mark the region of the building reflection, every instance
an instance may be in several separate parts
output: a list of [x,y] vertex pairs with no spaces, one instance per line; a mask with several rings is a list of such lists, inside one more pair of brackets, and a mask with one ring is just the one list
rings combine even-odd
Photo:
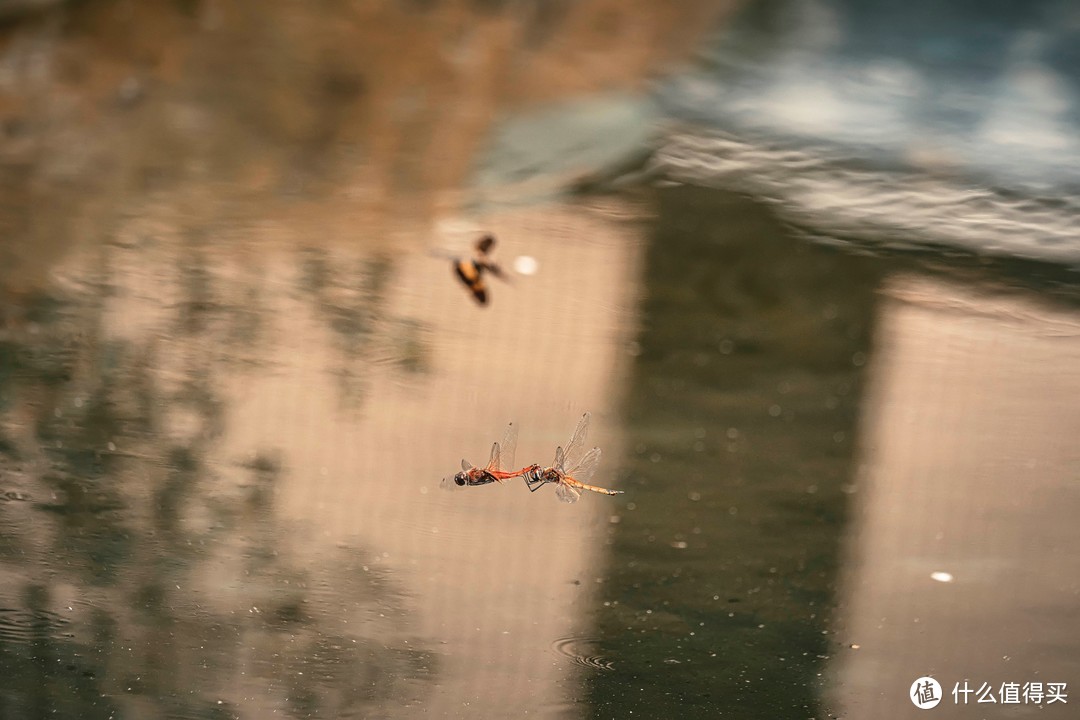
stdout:
[[[1073,517],[1080,511],[1080,497],[1072,483],[1079,458],[1076,440],[1080,425],[1075,399],[1080,393],[1080,324],[1073,309],[1023,295],[962,287],[948,280],[905,276],[890,282],[881,309],[868,400],[861,431],[862,458],[846,576],[839,602],[838,641],[842,644],[831,662],[831,692],[837,714],[895,718],[915,717],[920,711],[906,698],[913,681],[927,675],[941,682],[948,717],[984,717],[988,707],[1025,717],[1040,710],[1029,703],[1000,708],[1002,683],[1067,682],[1080,672],[1076,655],[1062,638],[1070,636],[1079,567],[1073,549],[1080,540]],[[958,707],[951,690],[966,680],[975,691],[986,682],[997,705],[979,704],[974,694]]]
[[613,423],[638,263],[638,239],[624,207],[561,207],[473,219],[501,237],[500,253],[532,255],[541,272],[497,291],[491,308],[479,312],[455,284],[446,262],[423,255],[434,226],[459,212],[476,158],[499,116],[584,93],[637,88],[665,62],[682,59],[729,5],[708,0],[641,8],[600,0],[532,11],[515,4],[378,2],[304,6],[283,2],[127,3],[58,3],[4,27],[0,45],[0,189],[0,288],[4,310],[0,342],[0,526],[2,715],[262,717],[270,713],[413,716],[417,701],[442,715],[498,716],[510,705],[559,711],[570,679],[563,664],[539,662],[553,640],[577,633],[598,548],[599,498],[568,509],[522,487],[485,488],[453,498],[433,491],[464,455],[480,462],[508,419],[522,425],[522,460],[547,462],[583,410],[593,411],[595,440],[614,458],[621,442]]
[[479,463],[508,419],[522,426],[521,461],[546,463],[584,409],[595,413],[595,441],[617,457],[620,435],[610,422],[631,322],[639,244],[620,204],[527,210],[488,219],[507,257],[527,251],[541,272],[498,288],[491,307],[479,310],[454,281],[447,261],[420,254],[387,257],[336,239],[308,246],[286,226],[258,245],[201,243],[168,221],[169,207],[132,219],[109,245],[71,254],[53,270],[64,282],[29,313],[33,324],[9,329],[5,337],[4,491],[4,607],[9,608],[5,701],[10,712],[163,713],[257,717],[275,711],[364,717],[373,709],[423,705],[436,715],[498,715],[508,704],[558,708],[574,685],[564,662],[537,663],[555,639],[581,633],[603,539],[597,532],[607,499],[589,498],[570,508],[516,484],[453,494],[436,491],[464,454]]

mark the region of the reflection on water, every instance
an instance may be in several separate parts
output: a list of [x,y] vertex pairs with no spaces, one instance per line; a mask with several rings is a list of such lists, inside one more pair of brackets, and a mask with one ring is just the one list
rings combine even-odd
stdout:
[[[922,711],[896,700],[919,675],[931,675],[940,682],[950,704],[954,685],[968,679],[975,690],[987,682],[997,700],[1003,683],[1072,682],[1080,673],[1074,641],[1078,568],[1075,550],[1080,540],[1075,520],[1080,504],[1076,480],[1080,451],[1076,441],[1080,427],[1080,318],[1073,307],[1047,303],[1045,299],[966,287],[948,280],[902,275],[889,282],[880,311],[872,382],[865,413],[860,491],[856,501],[837,628],[841,642],[859,644],[858,652],[840,653],[831,665],[831,693],[838,711],[883,718],[911,718]],[[971,707],[952,707],[949,717],[976,718],[990,716],[973,699]],[[1064,718],[1074,712],[1054,702],[1045,711]],[[1039,710],[1021,702],[1016,717],[1034,716]]]
[[[649,136],[648,119],[677,103],[639,91],[659,60],[683,56],[730,3],[328,3],[138,3],[98,0],[35,16],[0,42],[0,291],[0,717],[506,717],[508,708],[548,717],[702,716],[805,718],[859,707],[926,672],[999,672],[970,658],[1003,654],[1069,677],[1072,649],[1046,629],[1067,626],[1070,574],[1047,578],[1045,560],[1067,570],[1076,416],[1062,397],[1075,386],[1073,278],[1056,271],[1053,309],[1028,297],[1046,289],[1034,265],[1003,265],[850,253],[864,241],[954,246],[1070,263],[1075,257],[1075,201],[1029,197],[898,172],[828,150],[695,130],[664,135],[651,167],[670,181],[723,185],[754,196],[669,186],[493,212],[515,177],[548,195]],[[546,463],[586,409],[605,459],[595,482],[627,492],[566,505],[514,482],[440,494],[436,486],[465,457],[483,457],[509,420],[521,428],[519,463]],[[533,260],[482,309],[474,306],[435,251],[467,249],[464,227],[496,234],[501,257]],[[834,4],[799,4],[819,11],[809,52],[779,53],[780,109],[800,59],[831,56]],[[967,615],[995,628],[977,643],[968,624],[949,651],[910,630]],[[964,523],[949,524],[968,496],[985,497]],[[1013,593],[991,593],[1009,571],[1026,578]],[[998,631],[1015,611],[1019,630]],[[925,584],[947,571],[952,584]]]
[[[885,677],[844,656],[855,642],[867,658],[884,651],[864,616],[881,602],[838,589],[847,505],[873,478],[856,469],[856,440],[892,425],[858,420],[869,367],[888,388],[890,364],[911,350],[878,294],[885,276],[912,263],[801,243],[762,204],[716,191],[680,188],[487,217],[509,257],[528,249],[540,273],[515,279],[489,308],[478,309],[455,283],[446,261],[421,253],[368,251],[343,242],[305,242],[279,227],[260,244],[196,242],[167,207],[129,219],[108,244],[71,254],[2,340],[0,660],[5,714],[156,715],[207,717],[416,715],[496,717],[513,701],[550,716],[664,715],[672,700],[702,716],[801,717],[851,703]],[[523,428],[518,460],[545,462],[585,408],[595,412],[592,438],[606,450],[601,483],[627,491],[617,498],[589,497],[570,507],[513,483],[439,494],[438,479],[489,448],[509,418]],[[1035,360],[1069,363],[1059,346],[1074,322],[1064,310]],[[966,561],[979,572],[1010,557],[1002,546],[987,556],[943,565],[962,585]],[[1014,343],[1015,377],[1028,374],[1030,346]],[[928,340],[941,325],[933,312],[908,334]],[[924,393],[925,413],[940,413],[960,403]],[[938,373],[947,358],[924,348],[914,358]],[[861,462],[885,475],[891,460],[870,453]],[[645,278],[640,318],[633,312],[637,273]],[[982,334],[990,343],[1004,328],[995,314]],[[823,702],[825,671],[841,688]],[[1049,414],[1035,406],[1026,414],[1037,429]],[[1020,593],[987,617],[1031,601]],[[648,229],[648,253],[639,259],[639,235]]]
[[[239,346],[252,347],[245,316],[259,307],[246,304],[238,318],[229,318],[230,300],[197,253],[160,278],[146,253],[136,276],[84,265],[78,288],[43,298],[29,312],[30,324],[4,340],[4,490],[24,502],[6,504],[0,514],[4,530],[2,672],[4,717],[155,715],[206,717],[254,716],[283,711],[300,718],[316,713],[359,718],[388,703],[419,699],[438,665],[426,643],[415,638],[415,620],[400,589],[368,551],[326,545],[279,513],[281,485],[289,471],[273,448],[225,459],[214,456],[228,431],[230,406],[223,387],[253,371],[237,364]],[[128,284],[151,279],[174,283],[179,303],[163,292],[149,311],[161,310],[155,332],[114,331],[149,303]],[[110,261],[131,250],[116,247],[101,255]],[[249,288],[242,283],[229,290],[247,298]],[[221,355],[201,353],[208,346]]]
[[747,5],[715,43],[704,71],[683,76],[665,94],[673,114],[733,130],[738,128],[844,146],[861,158],[897,162],[948,175],[989,176],[991,185],[1021,186],[1041,191],[1075,186],[1079,180],[1080,64],[1076,50],[1080,27],[1077,5],[1069,0],[1034,0],[1024,3],[982,3],[912,0],[902,6],[876,0],[761,0]]
[[674,703],[694,717],[815,717],[824,658],[833,650],[826,634],[838,566],[839,538],[854,472],[854,441],[881,263],[803,244],[788,235],[764,207],[733,196],[704,191],[674,190],[662,193],[647,264],[639,358],[635,362],[627,405],[628,450],[623,465],[625,500],[609,518],[612,553],[601,587],[605,607],[597,609],[598,655],[614,658],[614,672],[594,675],[589,682],[595,717],[664,716]]
[[465,206],[458,194],[499,114],[586,90],[632,90],[664,60],[682,57],[730,4],[707,0],[637,10],[604,0],[549,7],[447,3],[135,3],[100,0],[29,18],[0,47],[0,83],[11,102],[0,103],[3,249],[0,277],[5,303],[0,369],[5,498],[0,517],[10,623],[43,631],[3,647],[5,714],[237,716],[298,715],[414,716],[415,701],[437,716],[496,717],[513,701],[544,715],[573,712],[577,673],[552,659],[551,642],[583,631],[601,542],[600,503],[578,503],[573,512],[520,486],[484,488],[449,499],[433,490],[462,457],[482,453],[509,419],[523,427],[521,456],[544,463],[584,409],[594,412],[596,440],[617,457],[621,437],[611,412],[618,401],[637,272],[637,210],[617,202],[468,219],[500,236],[500,250],[535,257],[541,272],[508,288],[479,316],[441,262],[419,252],[437,225]]
[[[487,218],[511,254],[527,247],[543,272],[515,280],[490,308],[478,310],[457,285],[445,260],[420,253],[388,255],[334,242],[207,243],[195,239],[166,204],[120,225],[114,242],[70,254],[55,270],[57,280],[3,336],[3,529],[5,710],[14,715],[88,714],[260,717],[273,712],[340,717],[411,716],[417,702],[438,716],[493,716],[513,698],[556,715],[568,706],[561,688],[576,685],[569,666],[549,661],[553,639],[582,631],[590,602],[603,504],[584,501],[570,513],[548,493],[529,494],[522,482],[446,495],[435,488],[463,456],[485,450],[507,417],[524,427],[521,457],[545,463],[583,409],[595,411],[594,439],[617,456],[620,433],[607,421],[621,375],[638,245],[634,209],[624,202],[597,202],[591,206],[550,208]],[[533,301],[557,280],[579,289]]]
[[653,161],[656,168],[679,180],[747,192],[773,203],[781,217],[811,241],[861,247],[912,248],[1020,257],[1065,264],[1080,263],[1080,247],[1075,243],[1080,207],[1075,194],[1030,196],[903,169],[871,165],[838,148],[811,147],[760,138],[740,137],[698,129],[684,129],[667,137]]

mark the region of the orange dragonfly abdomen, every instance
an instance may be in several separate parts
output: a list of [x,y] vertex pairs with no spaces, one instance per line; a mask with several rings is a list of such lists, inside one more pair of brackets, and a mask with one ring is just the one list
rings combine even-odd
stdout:
[[479,304],[484,305],[487,303],[487,294],[486,287],[482,278],[481,268],[472,260],[457,260],[454,265],[455,272],[458,277],[468,289],[474,298]]

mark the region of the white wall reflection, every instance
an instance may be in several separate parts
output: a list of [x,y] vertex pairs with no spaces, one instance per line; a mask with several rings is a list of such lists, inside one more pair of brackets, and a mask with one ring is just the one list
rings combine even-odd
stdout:
[[1080,660],[1063,639],[1073,632],[1080,562],[1075,552],[1080,534],[1074,519],[1080,511],[1080,491],[1075,482],[1080,460],[1080,409],[1080,321],[1074,313],[1021,296],[980,294],[944,281],[905,277],[891,282],[883,308],[862,437],[863,455],[846,579],[839,601],[838,646],[832,662],[833,711],[842,717],[913,718],[921,712],[905,697],[913,680],[929,674],[942,684],[946,696],[937,712],[952,717],[1028,717],[1039,712],[1033,705],[992,706],[971,701],[967,708],[955,706],[951,690],[966,679],[974,689],[987,682],[997,697],[1002,682],[1073,682],[1080,676]]

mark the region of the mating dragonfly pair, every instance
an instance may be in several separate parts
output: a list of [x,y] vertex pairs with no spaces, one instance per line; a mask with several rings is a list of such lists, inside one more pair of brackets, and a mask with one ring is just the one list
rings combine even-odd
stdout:
[[584,413],[566,447],[557,447],[553,464],[547,468],[535,464],[511,471],[517,438],[517,427],[512,423],[508,426],[502,443],[494,442],[489,462],[484,468],[477,468],[462,459],[462,471],[442,481],[441,486],[446,489],[483,485],[515,478],[522,477],[530,491],[534,492],[546,484],[554,484],[556,497],[562,502],[573,503],[580,497],[583,490],[609,495],[621,494],[623,492],[586,484],[595,472],[601,455],[601,448],[595,447],[583,453],[590,417],[589,413]]

